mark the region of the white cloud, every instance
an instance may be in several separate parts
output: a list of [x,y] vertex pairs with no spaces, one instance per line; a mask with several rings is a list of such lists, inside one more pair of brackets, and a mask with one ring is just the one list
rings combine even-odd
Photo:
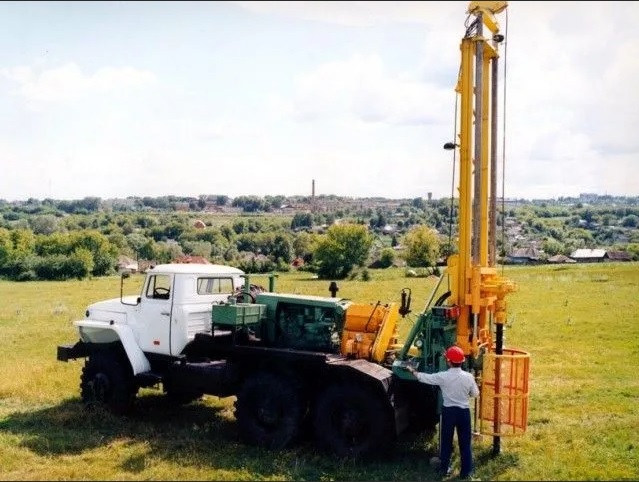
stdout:
[[454,105],[454,94],[452,88],[444,88],[399,74],[388,73],[380,57],[376,55],[358,55],[346,60],[326,63],[295,78],[295,87],[289,102],[274,96],[269,99],[270,105],[282,113],[290,113],[296,120],[305,121],[326,118],[339,119],[345,117],[355,118],[365,122],[377,122],[395,125],[420,125],[433,123],[450,122],[449,106]]
[[36,102],[62,102],[77,99],[87,94],[102,93],[146,85],[155,81],[156,79],[153,73],[128,67],[119,68],[111,67],[104,67],[99,69],[93,74],[85,74],[76,63],[68,63],[63,66],[42,70],[24,66],[0,69],[0,75],[19,84],[15,93],[24,97],[27,101]]
[[192,129],[197,137],[204,140],[212,140],[226,138],[238,135],[241,131],[238,124],[236,122],[228,120],[221,120],[213,122],[208,122],[198,125],[193,126]]
[[263,14],[275,14],[298,19],[336,24],[346,26],[368,26],[392,23],[412,23],[433,24],[442,21],[445,16],[451,12],[460,11],[464,12],[468,2],[425,2],[403,1],[276,1],[237,1],[231,2],[253,12]]
[[560,195],[575,195],[581,192],[636,193],[631,181],[639,176],[639,140],[634,133],[639,125],[639,91],[630,87],[629,80],[639,76],[639,66],[636,61],[638,43],[634,25],[639,18],[639,10],[636,3],[605,5],[594,3],[585,8],[566,8],[571,2],[521,2],[511,8],[508,33],[507,94],[507,178],[510,182],[510,194],[525,197],[556,197]]

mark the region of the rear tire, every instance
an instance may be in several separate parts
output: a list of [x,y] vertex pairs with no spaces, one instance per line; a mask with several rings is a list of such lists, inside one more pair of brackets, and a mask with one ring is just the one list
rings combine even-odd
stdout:
[[303,405],[300,392],[294,382],[288,378],[266,373],[262,373],[251,377],[246,380],[237,396],[235,416],[237,420],[240,438],[246,443],[271,449],[281,449],[292,443],[298,436],[304,414]]
[[80,387],[81,398],[86,407],[90,409],[97,406],[101,406],[116,414],[124,414],[131,411],[138,388],[135,382],[131,368],[128,361],[123,361],[123,357],[113,352],[99,352],[91,355],[86,361],[82,371]]
[[352,384],[339,384],[330,386],[319,395],[313,419],[313,425],[315,437],[319,445],[325,450],[333,453],[341,457],[364,457],[379,453],[386,449],[391,441],[393,436],[392,425],[388,412],[384,406],[384,400],[377,394],[365,388]]

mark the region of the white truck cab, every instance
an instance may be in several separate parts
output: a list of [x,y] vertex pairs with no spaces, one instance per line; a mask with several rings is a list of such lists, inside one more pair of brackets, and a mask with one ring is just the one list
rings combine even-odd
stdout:
[[88,306],[85,319],[73,322],[79,331],[80,339],[86,343],[105,343],[120,341],[126,351],[135,374],[150,370],[144,353],[151,353],[173,357],[179,355],[189,341],[193,340],[195,333],[211,332],[211,308],[213,304],[225,303],[243,284],[244,271],[230,266],[198,264],[160,264],[147,271],[140,296],[127,296],[94,303]]

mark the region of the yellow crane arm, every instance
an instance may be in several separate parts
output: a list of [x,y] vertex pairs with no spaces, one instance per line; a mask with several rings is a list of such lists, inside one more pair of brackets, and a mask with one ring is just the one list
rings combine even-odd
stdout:
[[485,25],[494,33],[499,32],[499,26],[497,21],[495,15],[505,10],[509,3],[505,1],[471,1],[466,13],[476,15],[481,14]]

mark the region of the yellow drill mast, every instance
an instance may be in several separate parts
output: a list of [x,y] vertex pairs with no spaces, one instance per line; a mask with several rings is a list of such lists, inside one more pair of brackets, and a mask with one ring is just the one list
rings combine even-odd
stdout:
[[[396,375],[405,378],[404,364],[416,361],[420,370],[429,373],[443,369],[443,352],[452,345],[460,346],[466,356],[466,368],[474,371],[481,384],[479,405],[475,411],[475,429],[480,420],[479,433],[493,436],[493,453],[499,453],[500,436],[524,434],[527,425],[529,354],[517,349],[504,347],[503,331],[506,320],[506,296],[516,289],[513,282],[498,274],[496,263],[498,70],[499,46],[504,39],[495,16],[507,9],[507,2],[489,1],[474,1],[468,5],[465,35],[461,42],[461,65],[455,90],[460,99],[458,142],[445,144],[446,149],[459,149],[459,215],[458,252],[447,259],[448,291],[433,302],[444,278],[435,287],[424,311],[412,328],[394,363]],[[403,300],[401,312],[407,310]]]
[[[456,344],[461,347],[466,355],[474,359],[486,353],[481,371],[482,385],[480,401],[474,415],[481,420],[481,433],[493,435],[493,455],[500,452],[500,436],[524,433],[527,422],[529,355],[522,351],[503,348],[503,326],[506,320],[506,295],[516,289],[514,283],[498,275],[496,265],[497,110],[499,45],[504,39],[495,16],[507,8],[506,1],[474,1],[469,4],[465,35],[461,43],[461,66],[456,91],[460,97],[460,128],[458,144],[460,154],[459,203],[459,231],[458,254],[449,258],[448,265],[451,282],[449,303],[461,307],[456,328]],[[494,322],[494,340],[492,333]]]
[[[470,3],[467,14],[476,17],[468,27],[461,44],[461,68],[456,89],[461,99],[459,143],[460,156],[459,201],[459,238],[457,255],[449,257],[448,266],[451,279],[451,295],[449,302],[462,308],[457,325],[457,343],[466,353],[476,359],[481,347],[492,347],[493,343],[489,324],[492,318],[497,325],[502,325],[506,318],[505,296],[514,289],[514,284],[498,275],[495,265],[496,253],[496,217],[497,97],[498,45],[503,39],[494,15],[507,8],[507,2],[478,1]],[[490,35],[486,38],[483,33],[487,30]]]

